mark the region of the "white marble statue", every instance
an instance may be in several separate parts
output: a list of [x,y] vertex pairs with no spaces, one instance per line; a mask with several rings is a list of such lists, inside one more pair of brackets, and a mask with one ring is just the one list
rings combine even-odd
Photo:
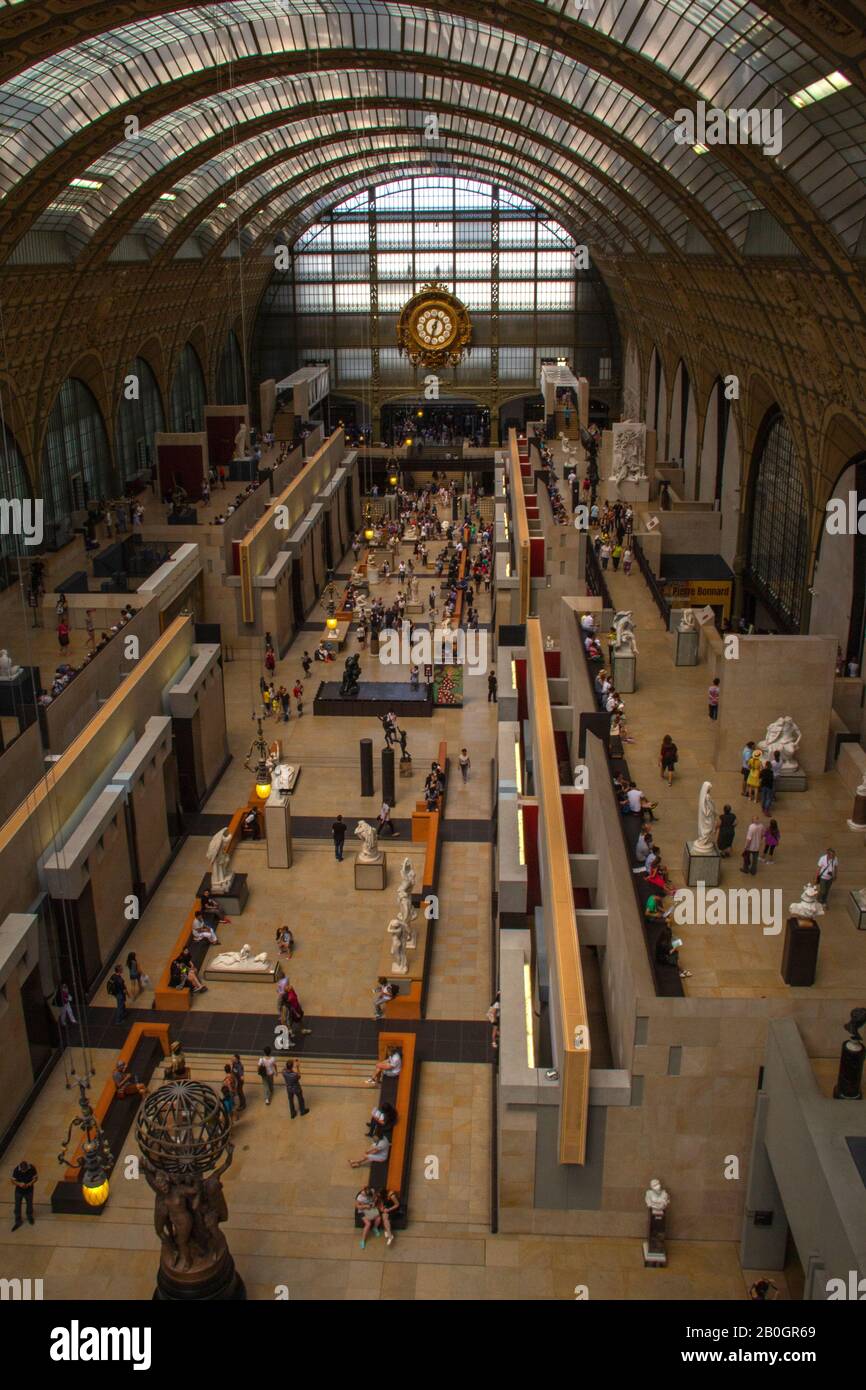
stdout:
[[682,611],[678,629],[681,632],[686,632],[697,631],[697,626],[696,617],[694,609],[690,607],[686,607]]
[[692,853],[700,855],[716,852],[715,831],[717,816],[715,804],[710,794],[712,783],[706,781],[702,785],[699,795],[698,808],[698,836],[691,846]]
[[657,1217],[665,1213],[670,1203],[670,1197],[668,1193],[663,1187],[660,1180],[652,1177],[648,1188],[645,1193],[645,1204],[652,1214]]
[[410,594],[410,598],[413,604],[418,603],[419,601],[419,581],[417,575],[413,574],[409,584]]
[[635,640],[635,629],[631,610],[617,612],[613,620],[613,625],[615,632],[615,647],[617,655],[637,655],[638,651]]
[[354,835],[363,841],[363,846],[357,857],[358,863],[380,863],[383,857],[382,852],[378,848],[378,833],[375,827],[362,819],[355,828]]
[[407,925],[408,937],[406,944],[408,949],[415,949],[417,945],[416,931],[411,924],[417,919],[418,913],[412,901],[412,896],[416,883],[416,874],[411,860],[407,855],[404,859],[401,869],[401,877],[397,892],[399,918]]
[[215,893],[226,892],[229,888],[233,877],[230,867],[230,855],[232,839],[230,832],[226,829],[216,833],[212,838],[207,849],[206,856],[210,866],[211,882],[211,891]]
[[818,896],[819,891],[817,885],[813,883],[808,883],[803,887],[801,900],[789,905],[789,915],[800,918],[813,919],[824,914],[825,909]]
[[272,768],[272,786],[274,790],[285,792],[289,790],[292,784],[296,769],[293,765],[278,763]]
[[646,433],[645,426],[629,421],[614,424],[612,434],[612,470],[609,480],[617,484],[645,481],[647,477],[644,466]]
[[242,459],[247,456],[248,448],[247,440],[248,434],[248,428],[246,423],[242,422],[237,430],[234,443],[234,448],[233,459]]
[[758,746],[771,761],[777,751],[781,754],[781,762],[780,771],[785,772],[795,772],[799,770],[799,763],[795,755],[801,741],[802,733],[791,716],[786,715],[780,717],[769,726],[763,740],[759,741]]
[[208,969],[253,971],[265,974],[273,972],[273,966],[268,960],[265,951],[254,956],[249,945],[245,943],[239,951],[228,951],[220,953],[214,960],[208,963]]
[[22,666],[14,665],[8,654],[7,649],[0,649],[0,681],[10,681],[16,678],[22,670]]
[[404,975],[408,973],[408,965],[407,950],[409,930],[405,922],[399,919],[392,919],[388,926],[387,930],[391,938],[391,946],[392,970],[395,975]]

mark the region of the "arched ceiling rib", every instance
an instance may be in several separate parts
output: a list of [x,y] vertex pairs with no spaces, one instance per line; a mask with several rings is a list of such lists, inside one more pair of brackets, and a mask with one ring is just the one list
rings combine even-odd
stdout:
[[[426,104],[393,97],[376,102],[375,108],[356,109],[344,100],[293,108],[290,119],[284,107],[234,128],[238,144],[227,144],[225,126],[219,121],[208,121],[206,129],[217,131],[153,171],[153,164],[166,148],[150,144],[138,162],[136,177],[141,177],[130,197],[124,197],[125,189],[111,185],[111,194],[104,188],[98,198],[83,200],[82,214],[89,220],[94,256],[105,256],[123,233],[134,229],[138,217],[160,217],[167,255],[173,254],[186,237],[201,227],[216,235],[235,221],[239,205],[231,195],[288,156],[302,156],[326,140],[355,140],[361,132],[404,134],[407,139],[423,140]],[[578,205],[591,204],[597,214],[616,217],[627,240],[646,245],[650,233],[675,253],[674,233],[681,227],[682,218],[673,204],[657,195],[665,225],[641,202],[640,191],[630,193],[626,176],[618,182],[595,165],[571,155],[567,141],[555,140],[513,120],[466,117],[466,105],[438,104],[443,152],[473,142],[480,147],[497,144],[501,152],[535,162],[544,185],[549,175],[570,180]],[[212,114],[186,107],[189,117],[176,129],[185,133]],[[111,154],[87,168],[86,176],[95,180],[113,168]],[[160,201],[160,190],[170,186],[177,198],[172,202]],[[51,211],[41,217],[39,225],[50,225]],[[243,139],[247,127],[262,132]],[[170,141],[171,153],[177,152],[179,142]]]
[[[548,120],[570,123],[581,131],[579,154],[585,150],[615,178],[627,175],[632,167],[640,173],[648,190],[660,190],[679,207],[682,227],[692,220],[721,254],[733,259],[734,247],[699,197],[685,188],[672,171],[632,141],[605,124],[603,117],[577,112],[571,103],[553,96],[530,92],[519,78],[482,71],[428,57],[413,57],[413,68],[407,72],[404,56],[379,49],[367,54],[354,50],[330,51],[329,61],[333,69],[354,71],[357,104],[376,103],[375,70],[384,69],[393,76],[397,90],[424,101],[434,113],[439,99],[453,100],[466,81],[483,89],[485,103],[510,102],[517,113],[544,109]],[[33,182],[44,184],[38,193],[27,179],[13,201],[21,216],[7,223],[0,210],[0,245],[15,242],[49,199],[68,188],[71,168],[78,173],[115,145],[126,114],[138,114],[143,126],[150,116],[166,116],[181,106],[214,93],[214,72],[206,70],[168,82],[96,121],[33,172]],[[677,157],[694,168],[694,186],[700,190],[713,187],[722,201],[734,204],[744,226],[747,204],[746,191],[724,170],[714,176],[704,159],[670,140]],[[231,65],[234,81],[246,83],[271,76],[274,59],[260,55]],[[307,52],[282,58],[279,70],[288,77],[308,75],[310,56]],[[334,80],[331,72],[313,74],[317,84],[331,86]],[[220,75],[228,81],[227,68]]]
[[[62,51],[20,70],[0,87],[0,117],[8,134],[0,149],[14,173],[4,186],[6,205],[16,203],[21,216],[15,220],[3,206],[7,249],[69,180],[115,145],[121,115],[137,113],[143,124],[217,88],[321,65],[402,73],[414,99],[435,104],[451,83],[468,83],[569,123],[579,132],[576,154],[617,180],[619,162],[651,181],[723,255],[742,243],[749,210],[760,201],[774,213],[802,251],[845,267],[866,207],[863,177],[866,145],[862,116],[852,92],[836,93],[831,103],[797,112],[784,98],[827,71],[815,50],[758,7],[733,0],[603,0],[596,13],[577,10],[572,0],[483,6],[464,0],[421,8],[375,0],[251,0],[170,10],[164,5],[65,5],[62,19],[52,13],[53,41],[44,24],[50,7],[28,2],[15,7],[36,53],[75,40]],[[715,147],[705,156],[673,142],[672,114],[698,98],[722,106],[784,106],[786,141],[776,160],[749,146]],[[860,62],[863,36],[842,33],[847,20],[840,20],[839,41]],[[105,22],[145,11],[162,15],[107,30]],[[833,189],[821,206],[830,230],[810,200],[820,186]],[[80,37],[90,24],[105,31],[98,37]],[[612,202],[609,215],[629,234]],[[831,33],[834,10],[824,4]]]

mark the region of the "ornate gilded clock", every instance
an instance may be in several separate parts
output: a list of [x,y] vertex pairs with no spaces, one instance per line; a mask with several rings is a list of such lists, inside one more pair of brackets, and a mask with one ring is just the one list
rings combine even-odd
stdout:
[[397,327],[397,341],[401,353],[406,353],[413,364],[434,367],[457,365],[470,345],[472,331],[470,317],[465,305],[442,284],[432,282],[427,284],[405,304],[400,314]]

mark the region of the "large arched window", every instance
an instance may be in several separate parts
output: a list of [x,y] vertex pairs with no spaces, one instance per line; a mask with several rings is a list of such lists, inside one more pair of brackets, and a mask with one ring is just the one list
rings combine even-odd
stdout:
[[246,388],[242,356],[236,335],[233,330],[229,330],[222,352],[217,372],[216,391],[218,405],[247,404]]
[[165,428],[163,404],[157,381],[147,361],[137,356],[130,365],[126,374],[117,414],[116,447],[118,464],[123,481],[147,473],[155,456],[154,435]]
[[87,501],[110,496],[114,491],[109,443],[102,415],[95,397],[82,380],[68,377],[58,393],[49,416],[42,458],[42,484],[47,522],[58,522],[83,509]]
[[171,416],[172,430],[180,432],[201,431],[204,427],[204,409],[206,401],[206,385],[199,357],[191,344],[187,342],[183,349],[171,386]]
[[[0,497],[11,500],[15,499],[26,500],[31,497],[31,489],[24,460],[16,441],[10,430],[4,425],[0,430]],[[12,535],[11,531],[5,534],[0,531],[0,558],[18,554],[22,555],[27,553],[21,536]]]
[[781,412],[774,410],[766,418],[758,439],[751,481],[751,526],[747,563],[747,576],[757,594],[765,603],[782,628],[799,632],[809,555],[808,520],[801,476],[791,432]]

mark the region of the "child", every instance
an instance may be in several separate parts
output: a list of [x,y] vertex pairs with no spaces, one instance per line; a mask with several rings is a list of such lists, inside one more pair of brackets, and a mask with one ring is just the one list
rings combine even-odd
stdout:
[[768,826],[764,829],[763,840],[765,855],[760,861],[765,864],[772,862],[775,849],[780,841],[780,832],[776,819],[771,819]]
[[293,934],[288,926],[285,925],[277,929],[276,936],[276,941],[279,947],[279,955],[291,958],[293,954],[295,946]]
[[708,706],[709,718],[712,720],[717,720],[720,694],[720,677],[714,676],[713,680],[708,690]]

